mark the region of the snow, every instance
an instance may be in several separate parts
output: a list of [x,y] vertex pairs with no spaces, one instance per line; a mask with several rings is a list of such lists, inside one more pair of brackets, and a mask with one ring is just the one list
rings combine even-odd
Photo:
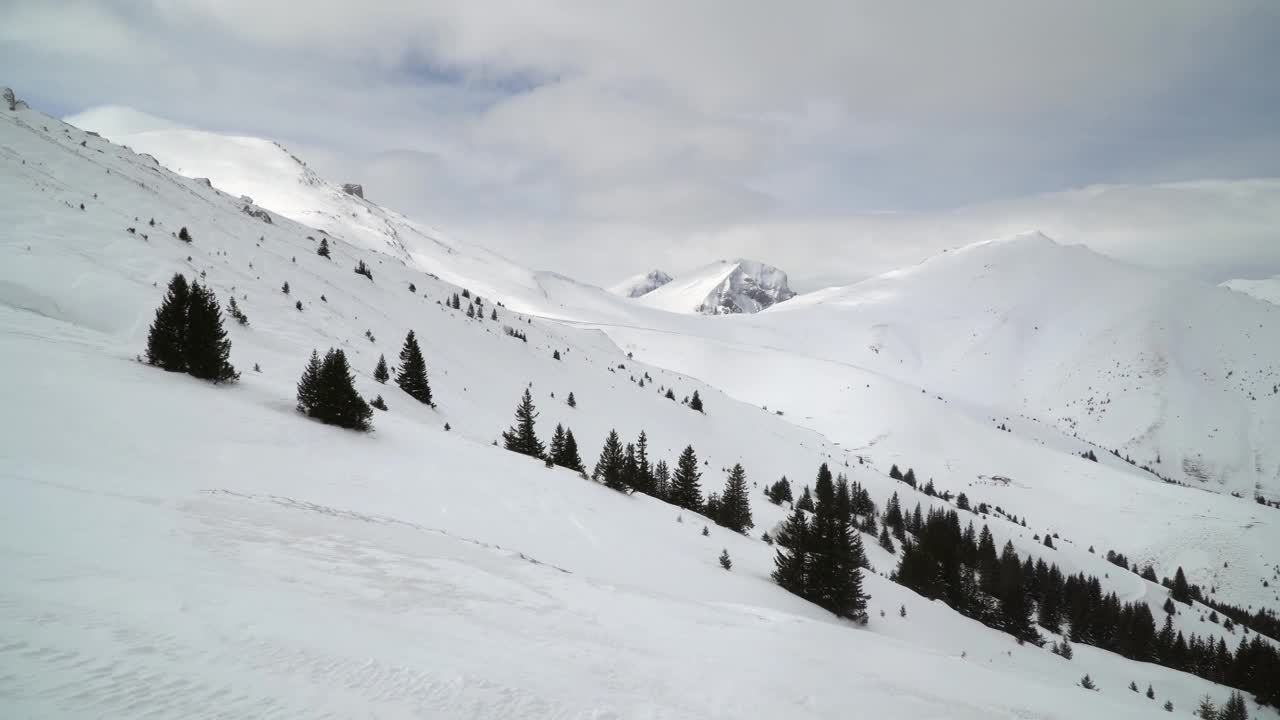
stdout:
[[757,261],[740,259],[717,261],[674,278],[654,290],[642,295],[639,302],[645,306],[676,313],[728,314],[758,312],[794,296],[794,292],[789,289],[785,272]]
[[1269,278],[1257,279],[1235,279],[1225,282],[1222,286],[1234,291],[1239,292],[1272,304],[1280,305],[1280,276],[1274,276]]
[[672,278],[669,274],[659,269],[655,269],[646,273],[630,277],[610,287],[609,291],[622,297],[635,298],[646,294],[670,282]]
[[[988,407],[951,393],[942,399],[901,377],[838,357],[860,339],[841,314],[867,300],[838,294],[792,311],[719,318],[662,312],[554,274],[526,270],[477,248],[394,223],[368,235],[334,208],[368,207],[369,217],[397,216],[308,178],[268,142],[154,143],[152,150],[204,156],[202,167],[171,157],[213,189],[34,111],[0,114],[0,355],[6,412],[0,441],[0,554],[0,706],[8,717],[41,717],[847,717],[851,708],[880,717],[1162,717],[1165,698],[1187,712],[1206,691],[1223,700],[1228,690],[1188,675],[1078,645],[1072,662],[1024,645],[869,573],[872,619],[864,629],[835,619],[770,582],[774,549],[757,539],[786,513],[762,500],[760,488],[785,473],[799,489],[824,461],[865,485],[880,506],[896,490],[907,506],[936,503],[883,475],[892,461],[1029,518],[1029,529],[989,517],[997,542],[1098,576],[1124,599],[1162,604],[1166,593],[1083,549],[1112,547],[1169,575],[1176,560],[1233,602],[1274,602],[1257,584],[1275,571],[1263,552],[1280,540],[1275,511],[1226,495],[1167,485],[1106,456],[1096,465],[1071,455],[1089,445],[1044,422],[1004,413],[1014,432],[997,431]],[[687,442],[705,459],[703,490],[718,490],[733,462],[747,467],[756,526],[749,537],[736,535],[651,498],[621,494],[493,446],[530,382],[544,439],[557,421],[572,426],[588,466],[609,427],[630,439],[647,430],[652,457],[671,460]],[[251,325],[228,325],[241,382],[216,388],[136,361],[165,282],[175,270],[203,278],[223,301],[234,292]],[[312,348],[344,347],[365,397],[381,392],[390,407],[367,436],[319,425],[294,412],[294,385]],[[409,328],[423,340],[437,411],[371,379],[379,352],[393,360]],[[504,304],[498,322],[472,320],[438,303],[462,285]],[[332,217],[332,260],[315,255],[316,231],[287,219]],[[667,387],[704,397],[706,415],[660,396]],[[280,215],[271,225],[242,213],[241,193]],[[1225,633],[1185,610],[1175,621],[1185,632]],[[1031,536],[1050,526],[1064,536],[1058,550],[1042,549]],[[886,574],[895,560],[868,541],[871,563]],[[1156,703],[1124,689],[1130,681],[1156,687]],[[1086,672],[1101,686],[1095,694],[1074,686]],[[504,336],[504,323],[526,331],[528,344]],[[372,267],[373,282],[351,271],[358,259]],[[722,547],[734,558],[731,573],[715,562]],[[195,237],[189,246],[170,236],[181,225]],[[1008,487],[981,481],[996,474],[1014,478]],[[214,156],[236,160],[220,178]]]

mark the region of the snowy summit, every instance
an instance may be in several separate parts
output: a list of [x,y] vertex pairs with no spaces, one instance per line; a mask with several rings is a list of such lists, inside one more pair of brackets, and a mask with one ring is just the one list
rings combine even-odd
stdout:
[[641,296],[640,302],[649,307],[680,313],[698,313],[710,315],[743,314],[756,313],[792,298],[796,294],[789,288],[785,272],[768,264],[746,259],[720,260],[671,279],[660,287]]
[[655,269],[647,273],[630,277],[610,287],[609,291],[626,298],[636,298],[647,294],[671,281],[673,277],[659,269]]

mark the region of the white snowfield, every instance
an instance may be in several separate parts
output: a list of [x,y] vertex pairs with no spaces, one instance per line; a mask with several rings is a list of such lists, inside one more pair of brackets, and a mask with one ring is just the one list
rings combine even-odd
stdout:
[[1280,305],[1280,275],[1267,278],[1259,279],[1234,279],[1223,283],[1223,287],[1245,294],[1272,304]]
[[[553,274],[528,272],[482,250],[397,227],[403,247],[333,222],[330,260],[315,254],[320,235],[243,187],[212,188],[33,110],[0,114],[0,331],[0,492],[0,716],[9,717],[847,718],[1165,718],[1165,699],[1184,718],[1206,692],[1221,702],[1229,691],[1195,677],[1077,644],[1071,662],[996,632],[868,572],[871,618],[866,628],[839,621],[771,583],[774,548],[758,539],[787,513],[765,501],[760,488],[786,473],[798,492],[823,461],[866,486],[880,507],[896,490],[907,508],[937,503],[884,475],[892,462],[1027,518],[1028,526],[962,513],[1025,553],[1096,575],[1125,601],[1148,600],[1158,618],[1167,593],[1099,557],[1111,547],[1170,576],[1177,562],[1229,602],[1273,604],[1277,512],[1230,496],[1162,483],[1107,455],[1094,464],[1071,454],[1090,447],[1046,423],[986,409],[957,391],[938,398],[883,367],[842,360],[824,343],[858,330],[841,326],[790,349],[781,309],[750,317],[712,318],[663,313]],[[652,458],[671,460],[689,442],[703,461],[703,489],[719,491],[733,462],[747,467],[756,526],[747,538],[643,495],[627,496],[495,446],[525,386],[532,389],[544,440],[558,421],[572,428],[589,467],[610,427],[629,441],[646,429]],[[240,383],[216,387],[139,363],[152,316],[174,271],[208,284],[223,302],[234,293],[251,324],[228,323]],[[366,398],[380,393],[390,406],[367,435],[307,421],[294,410],[295,384],[312,349],[344,348]],[[370,377],[380,352],[393,364],[406,330],[422,341],[438,410]],[[442,306],[457,281],[484,298],[484,321]],[[1174,621],[1179,630],[1239,639],[1184,607]],[[865,538],[871,564],[887,576],[897,560]],[[704,399],[706,415],[662,397],[665,388]],[[270,224],[243,212],[242,193],[277,213]],[[363,204],[324,183],[318,201]],[[1058,550],[1043,548],[1032,536],[1060,531]],[[1155,701],[1126,689],[1130,681],[1156,689]],[[528,333],[527,344],[504,335],[504,324]],[[370,265],[373,281],[351,272],[359,259]],[[715,560],[723,548],[734,560],[728,573]],[[1100,691],[1077,687],[1087,672]],[[342,217],[321,204],[315,217]],[[211,156],[235,157],[210,143]],[[185,225],[195,242],[175,239]]]

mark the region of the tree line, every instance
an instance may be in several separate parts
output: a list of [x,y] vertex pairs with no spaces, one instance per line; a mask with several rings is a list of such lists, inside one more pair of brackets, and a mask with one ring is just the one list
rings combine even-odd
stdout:
[[910,534],[902,544],[899,565],[891,579],[931,599],[941,600],[960,613],[1009,634],[1021,641],[1044,644],[1036,625],[1064,635],[1072,642],[1092,645],[1138,661],[1156,663],[1253,693],[1262,704],[1280,705],[1280,652],[1258,634],[1244,634],[1234,653],[1221,638],[1185,636],[1173,628],[1171,614],[1167,614],[1160,630],[1147,602],[1122,603],[1114,592],[1104,594],[1098,576],[1064,575],[1056,564],[1020,556],[1009,541],[998,554],[987,525],[977,533],[972,522],[962,529],[956,510],[931,509],[923,519],[903,518],[904,530]]

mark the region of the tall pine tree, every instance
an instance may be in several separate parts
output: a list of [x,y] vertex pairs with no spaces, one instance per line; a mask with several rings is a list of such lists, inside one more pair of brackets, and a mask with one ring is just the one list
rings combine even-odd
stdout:
[[399,368],[396,380],[397,385],[405,392],[420,402],[434,407],[431,390],[427,378],[425,361],[413,330],[409,330],[407,334],[399,358]]
[[653,480],[653,496],[659,499],[668,500],[670,493],[670,472],[667,464],[664,460],[660,460],[654,465]]
[[188,299],[187,320],[183,349],[186,371],[194,377],[218,383],[235,381],[239,376],[229,361],[231,343],[223,326],[223,319],[220,307],[211,289],[192,282]]
[[754,527],[750,507],[745,472],[740,463],[735,465],[729,472],[724,490],[720,499],[719,523],[725,527],[739,533]]
[[635,444],[636,462],[636,475],[634,486],[636,490],[654,496],[654,484],[653,469],[649,460],[647,448],[647,434],[642,430],[639,435]]
[[548,456],[554,464],[559,464],[559,459],[563,457],[566,438],[564,426],[558,423],[553,433],[553,436],[548,446],[547,453]]
[[610,430],[592,474],[592,478],[615,490],[624,490],[626,486],[623,478],[624,466],[624,452],[616,430]]
[[802,596],[806,594],[808,567],[809,528],[804,512],[796,508],[777,533],[776,540],[778,547],[775,557],[775,568],[771,577],[782,587],[792,593]]
[[150,328],[146,347],[147,362],[170,372],[180,372],[185,370],[184,346],[190,288],[183,274],[175,274],[169,283],[167,293],[160,307],[156,310],[155,319]]
[[538,414],[533,404],[530,391],[526,388],[515,412],[515,422],[513,426],[502,434],[506,449],[518,453],[540,458],[544,456],[544,446],[536,436],[535,423]]
[[376,381],[384,385],[390,377],[388,367],[385,358],[385,356],[380,354],[378,362],[375,368],[373,376]]
[[552,459],[555,464],[563,467],[582,472],[584,468],[579,453],[576,440],[571,429],[565,431],[564,437],[559,454],[553,454]]
[[699,482],[701,475],[698,469],[696,454],[691,446],[686,446],[679,457],[672,481],[669,501],[685,509],[695,512],[701,512],[703,508],[703,501]]

